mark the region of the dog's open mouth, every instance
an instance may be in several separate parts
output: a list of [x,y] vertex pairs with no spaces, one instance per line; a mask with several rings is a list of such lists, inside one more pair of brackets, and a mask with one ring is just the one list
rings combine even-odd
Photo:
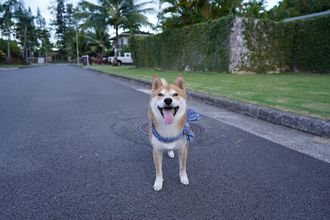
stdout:
[[179,108],[179,106],[176,107],[168,106],[162,108],[158,106],[158,108],[161,114],[164,119],[166,124],[172,124],[174,120],[174,116],[175,116]]

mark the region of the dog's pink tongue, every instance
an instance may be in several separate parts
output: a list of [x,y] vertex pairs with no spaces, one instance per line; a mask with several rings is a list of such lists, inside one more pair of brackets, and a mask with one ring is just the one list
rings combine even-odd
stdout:
[[173,113],[172,110],[165,110],[163,111],[165,123],[168,124],[172,124],[174,119]]

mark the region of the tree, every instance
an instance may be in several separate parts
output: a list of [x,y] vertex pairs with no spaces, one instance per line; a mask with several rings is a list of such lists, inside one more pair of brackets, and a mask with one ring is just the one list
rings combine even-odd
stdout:
[[233,14],[238,14],[242,6],[242,0],[208,0],[210,1],[202,0],[161,0],[160,4],[165,5],[163,4],[170,5],[162,10],[159,15],[160,22],[163,29],[165,29],[181,27],[214,19]]
[[50,33],[46,26],[46,22],[45,18],[41,16],[40,10],[41,9],[37,8],[37,14],[35,18],[37,38],[39,49],[39,57],[43,56],[42,55],[46,56],[46,61],[48,52],[52,49],[53,46],[51,42],[50,41]]
[[2,34],[7,37],[7,61],[10,62],[11,58],[10,44],[12,32],[14,24],[13,17],[14,19],[14,13],[18,3],[17,0],[6,0],[8,1],[4,2],[1,8],[2,8],[2,15],[0,19],[1,28],[2,30]]
[[4,13],[4,8],[2,4],[0,4],[0,35],[2,38],[2,29],[4,25],[3,15]]
[[291,17],[299,16],[314,13],[323,11],[328,10],[330,9],[330,1],[328,0],[303,0],[305,1],[297,0],[284,0],[280,2],[278,6],[273,7],[268,13],[270,18],[275,20],[279,20]]
[[55,5],[54,4],[51,8],[50,6],[51,12],[55,18],[52,22],[51,26],[52,25],[55,26],[55,30],[56,40],[57,38],[56,44],[59,50],[59,52],[62,57],[66,55],[65,46],[66,39],[65,38],[65,34],[67,30],[66,10],[65,6],[66,0],[56,0]]
[[90,2],[86,2],[82,1],[79,5],[75,14],[76,20],[80,23],[79,27],[81,35],[79,40],[81,40],[82,46],[88,54],[96,54],[94,55],[100,54],[104,55],[105,49],[109,47],[109,40],[108,29],[109,25],[107,23],[107,14],[101,10],[101,8],[97,5],[91,4]]
[[265,5],[265,0],[249,0],[251,1],[242,4],[242,14],[244,17],[255,18],[266,18],[267,15]]
[[34,20],[34,16],[33,16],[30,8],[26,9],[24,7],[22,4],[20,4],[15,12],[15,16],[17,20],[16,28],[15,29],[16,37],[21,43],[23,50],[23,56],[25,60],[25,62],[28,62],[29,52],[30,51],[32,51],[37,44],[36,28],[35,27]]
[[[129,29],[133,33],[138,30],[141,25],[149,24],[146,17],[146,16],[142,14],[154,10],[151,8],[146,7],[153,2],[152,1],[148,1],[137,3],[139,4],[134,3],[134,0],[99,0],[98,4],[91,3],[87,1],[83,1],[78,5],[82,11],[81,13],[77,13],[77,17],[81,18],[85,18],[84,25],[83,23],[82,27],[90,27],[95,23],[99,24],[102,29],[107,29],[105,28],[109,26],[115,29],[116,36],[116,40],[114,44],[115,50],[116,52],[118,48],[118,44],[119,34],[118,32],[120,28]],[[114,61],[116,64],[117,58],[117,54],[115,51],[115,57]]]
[[[13,40],[11,40],[10,43],[10,50],[12,57],[17,57],[21,55],[21,50],[20,46],[19,46],[17,41]],[[1,39],[0,37],[0,50],[4,51],[3,52],[7,51],[7,39]]]
[[176,27],[180,27],[197,23],[205,21],[212,17],[212,12],[213,8],[209,1],[197,0],[161,0],[161,5],[166,3],[171,6],[166,8],[162,11],[160,15],[161,23],[164,29]]
[[75,18],[74,15],[75,12],[72,4],[66,4],[65,22],[66,26],[66,30],[64,33],[64,37],[65,41],[64,43],[65,53],[66,55],[71,57],[75,55],[76,39],[76,29],[77,23]]

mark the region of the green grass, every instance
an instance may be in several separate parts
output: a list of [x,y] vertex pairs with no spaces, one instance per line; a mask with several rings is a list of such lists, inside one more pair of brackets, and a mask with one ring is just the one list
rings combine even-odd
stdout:
[[22,67],[26,65],[16,64],[0,64],[0,68],[13,68]]
[[0,64],[0,68],[15,68],[28,67],[32,67],[45,65],[47,64],[40,64],[34,63],[32,64]]
[[237,75],[225,73],[203,72],[190,72],[162,71],[158,70],[137,68],[130,66],[115,67],[106,65],[95,66],[93,68],[106,72],[120,74],[142,79],[146,79],[151,80],[153,74],[157,74],[165,78],[169,82],[173,82],[179,74],[183,74],[185,78],[188,89],[201,92],[212,95],[219,96],[283,110],[321,118],[330,119],[330,74],[324,74],[292,73],[268,74],[244,75]]

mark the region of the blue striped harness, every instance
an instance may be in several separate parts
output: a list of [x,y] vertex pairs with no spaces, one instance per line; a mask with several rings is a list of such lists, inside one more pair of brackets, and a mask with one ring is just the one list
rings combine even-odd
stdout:
[[192,142],[195,137],[195,136],[194,132],[190,129],[190,122],[199,120],[200,116],[200,114],[194,110],[192,109],[188,109],[186,115],[186,121],[185,125],[183,129],[177,136],[173,137],[164,137],[159,134],[156,129],[154,125],[154,123],[152,123],[152,133],[160,142],[165,143],[171,143],[176,141],[180,139],[184,136],[186,136],[187,142]]

